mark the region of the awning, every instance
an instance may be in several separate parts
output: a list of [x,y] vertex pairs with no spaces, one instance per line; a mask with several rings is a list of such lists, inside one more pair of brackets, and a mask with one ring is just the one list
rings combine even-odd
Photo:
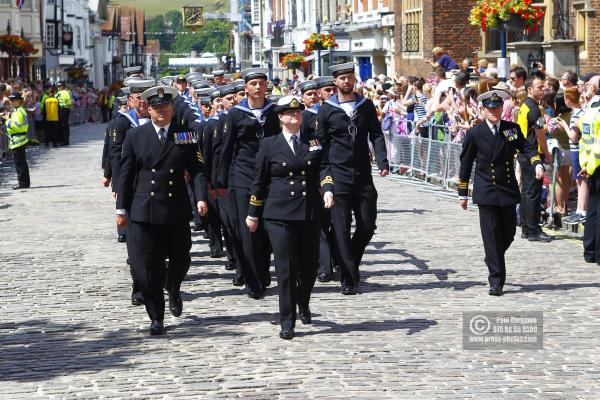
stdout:
[[169,67],[215,67],[219,65],[219,60],[215,57],[199,57],[197,58],[169,58]]

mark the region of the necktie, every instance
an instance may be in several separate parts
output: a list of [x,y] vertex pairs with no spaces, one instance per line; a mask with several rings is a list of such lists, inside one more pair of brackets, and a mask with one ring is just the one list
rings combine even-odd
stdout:
[[496,125],[493,125],[493,129],[492,129],[494,137],[495,136],[499,135],[498,134],[498,129]]
[[299,146],[300,148],[298,137],[297,135],[293,135],[292,137],[293,141],[293,150],[295,155],[297,155],[299,151]]
[[159,139],[161,143],[161,145],[164,145],[166,140],[165,135],[165,130],[164,128],[160,128],[158,133],[159,135]]

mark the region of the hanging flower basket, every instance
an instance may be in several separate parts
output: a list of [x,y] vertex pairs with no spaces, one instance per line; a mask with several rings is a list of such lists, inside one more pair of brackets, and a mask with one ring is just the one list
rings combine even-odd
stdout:
[[0,36],[0,51],[11,54],[15,55],[20,54],[35,54],[37,51],[31,43],[22,37],[18,35],[11,35],[5,34]]
[[511,31],[524,31],[533,32],[538,30],[545,14],[539,5],[532,5],[533,0],[477,0],[475,6],[470,10],[469,20],[470,24],[480,26],[482,30],[486,31],[492,29]]
[[307,55],[311,53],[316,50],[322,50],[334,48],[339,47],[335,40],[335,36],[331,33],[332,34],[323,34],[313,33],[303,42],[305,45],[304,54]]
[[281,58],[280,63],[285,67],[283,68],[292,69],[296,69],[300,67],[305,60],[305,58],[302,54],[294,53],[290,53],[285,55],[285,56]]

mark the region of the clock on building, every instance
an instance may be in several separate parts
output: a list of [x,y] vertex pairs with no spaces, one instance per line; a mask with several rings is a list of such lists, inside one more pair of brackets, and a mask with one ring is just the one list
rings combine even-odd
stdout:
[[202,27],[204,21],[203,6],[184,6],[182,9],[183,25],[185,28],[192,29],[197,29]]

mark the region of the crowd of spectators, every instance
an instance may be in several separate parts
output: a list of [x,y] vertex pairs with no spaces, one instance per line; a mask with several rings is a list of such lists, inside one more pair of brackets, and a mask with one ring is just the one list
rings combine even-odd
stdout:
[[[29,125],[29,143],[34,145],[40,143],[60,145],[59,141],[55,134],[46,135],[46,132],[55,132],[58,121],[52,112],[44,107],[47,98],[55,97],[58,91],[55,85],[38,81],[32,82],[19,78],[12,78],[0,83],[0,94],[1,98],[0,113],[7,115],[12,111],[9,95],[15,92],[21,93],[23,100],[23,104],[28,113]],[[107,88],[100,90],[89,87],[85,84],[65,84],[64,88],[70,92],[72,103],[71,107],[73,111],[70,115],[68,123],[73,124],[89,122],[107,122],[115,102],[115,97],[113,92]],[[6,138],[2,138],[1,144],[6,142]]]

